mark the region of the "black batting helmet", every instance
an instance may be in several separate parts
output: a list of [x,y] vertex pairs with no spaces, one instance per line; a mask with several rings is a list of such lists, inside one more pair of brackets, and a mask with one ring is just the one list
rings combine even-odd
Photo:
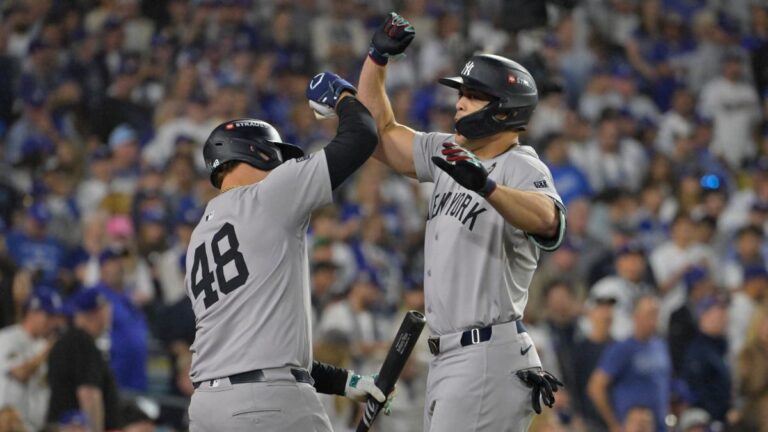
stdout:
[[494,98],[486,107],[457,121],[455,128],[461,134],[470,139],[482,138],[506,130],[524,131],[538,101],[538,94],[535,81],[529,72],[520,64],[504,57],[488,54],[479,54],[473,56],[462,68],[460,76],[441,78],[438,83],[457,89],[464,87],[490,95]]
[[247,163],[261,170],[272,170],[288,159],[304,157],[304,151],[295,145],[284,143],[276,129],[267,122],[255,119],[238,119],[222,123],[213,130],[204,145],[203,152],[206,166],[209,170],[211,183],[218,187],[214,182],[214,177],[219,167],[226,162],[233,161],[239,161]]

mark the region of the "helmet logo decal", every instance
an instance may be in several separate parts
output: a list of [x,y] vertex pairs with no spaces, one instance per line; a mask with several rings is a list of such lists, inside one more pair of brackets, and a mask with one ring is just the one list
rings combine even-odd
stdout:
[[324,73],[322,73],[314,77],[317,79],[315,80],[310,81],[309,86],[310,89],[314,90],[320,83],[323,79],[324,77]]
[[471,71],[474,67],[475,66],[473,61],[468,61],[470,62],[467,62],[461,72],[461,75],[470,75]]
[[516,76],[512,74],[509,74],[507,80],[509,85],[515,84],[517,81]]
[[220,165],[221,163],[219,159],[215,159],[212,164],[212,168],[214,168],[214,169]]
[[229,124],[234,124],[234,127],[248,127],[252,126],[259,127],[267,127],[267,124],[264,122],[256,120],[244,120],[240,121],[236,121]]
[[235,127],[233,123],[230,123],[225,126],[225,127],[226,130],[230,130],[234,128]]

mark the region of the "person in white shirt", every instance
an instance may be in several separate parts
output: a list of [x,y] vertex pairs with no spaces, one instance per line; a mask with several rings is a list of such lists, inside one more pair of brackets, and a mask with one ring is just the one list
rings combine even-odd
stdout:
[[759,100],[754,86],[742,80],[743,73],[741,56],[734,52],[729,52],[723,57],[722,75],[708,82],[702,89],[698,107],[700,113],[713,119],[714,123],[713,139],[710,148],[713,153],[724,158],[733,169],[739,169],[745,161],[755,156],[757,152],[757,145],[755,141],[755,132],[761,119]]
[[768,270],[763,266],[755,266],[745,269],[744,274],[742,288],[733,294],[728,312],[729,320],[727,333],[729,344],[729,354],[731,359],[735,359],[744,346],[754,315],[759,305],[764,299],[768,290]]
[[24,315],[20,323],[0,330],[0,407],[9,405],[18,411],[27,430],[34,431],[41,430],[45,425],[50,390],[47,381],[47,358],[54,341],[52,337],[57,315],[62,313],[62,300],[51,288],[37,287],[26,302],[24,308]]
[[695,241],[694,233],[695,225],[690,215],[681,212],[673,220],[671,224],[671,239],[654,249],[650,256],[650,264],[657,282],[661,298],[659,316],[659,330],[661,334],[666,334],[670,316],[674,311],[685,303],[685,289],[682,283],[682,279],[686,272],[693,266],[704,266],[713,271],[714,265],[717,261],[711,248]]

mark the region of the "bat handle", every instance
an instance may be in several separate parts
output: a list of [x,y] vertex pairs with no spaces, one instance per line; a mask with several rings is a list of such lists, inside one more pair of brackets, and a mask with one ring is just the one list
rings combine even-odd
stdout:
[[372,398],[369,397],[369,399],[366,404],[363,416],[356,429],[356,432],[368,432],[371,426],[381,407],[381,405]]

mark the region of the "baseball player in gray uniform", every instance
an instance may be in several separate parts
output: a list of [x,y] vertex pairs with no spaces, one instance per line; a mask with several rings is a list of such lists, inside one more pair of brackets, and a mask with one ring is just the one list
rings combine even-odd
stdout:
[[279,133],[266,122],[254,119],[229,120],[215,128],[204,145],[203,153],[212,184],[222,192],[209,202],[192,235],[186,258],[185,289],[192,302],[196,320],[196,336],[192,349],[191,378],[195,388],[189,408],[190,431],[331,431],[330,423],[315,392],[343,395],[362,402],[370,395],[380,401],[386,400],[371,377],[312,361],[310,317],[310,293],[306,234],[311,210],[332,202],[332,192],[369,157],[377,143],[375,124],[369,112],[354,96],[356,88],[336,75],[324,73],[313,77],[306,92],[314,108],[339,117],[337,134],[324,150],[306,156],[299,147],[282,142]]
[[518,132],[524,129],[538,101],[536,84],[524,66],[501,56],[477,54],[464,64],[459,76],[440,79],[440,83],[458,90],[454,134],[417,132],[396,122],[384,89],[387,59],[402,54],[416,33],[408,21],[393,12],[375,33],[359,81],[359,99],[370,109],[376,121],[381,143],[373,155],[400,173],[434,185],[426,227],[424,280],[426,319],[433,336],[428,341],[433,354],[427,384],[424,431],[486,431],[491,432],[527,430],[535,411],[540,413],[542,401],[551,407],[560,381],[543,370],[534,344],[521,322],[528,295],[528,289],[541,250],[554,250],[559,246],[565,231],[564,207],[554,185],[551,173],[532,148],[518,144]]

